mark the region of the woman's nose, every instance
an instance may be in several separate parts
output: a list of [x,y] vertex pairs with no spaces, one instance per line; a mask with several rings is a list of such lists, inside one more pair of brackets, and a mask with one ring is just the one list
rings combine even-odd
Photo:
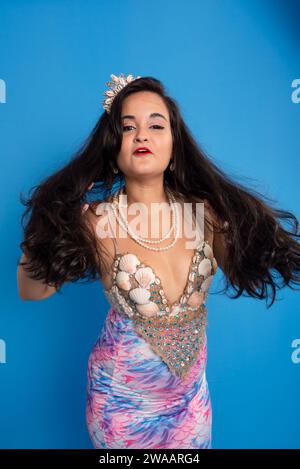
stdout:
[[139,136],[134,139],[137,141],[147,140],[147,137],[139,137]]

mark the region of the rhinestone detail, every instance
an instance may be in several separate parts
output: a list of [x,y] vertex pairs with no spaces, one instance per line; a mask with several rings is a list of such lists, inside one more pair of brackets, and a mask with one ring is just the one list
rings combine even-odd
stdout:
[[205,334],[205,330],[207,323],[207,311],[204,303],[196,311],[183,311],[177,314],[173,317],[158,317],[147,319],[142,319],[135,316],[133,320],[136,332],[146,340],[152,348],[163,360],[172,372],[183,379],[195,362],[203,345]]

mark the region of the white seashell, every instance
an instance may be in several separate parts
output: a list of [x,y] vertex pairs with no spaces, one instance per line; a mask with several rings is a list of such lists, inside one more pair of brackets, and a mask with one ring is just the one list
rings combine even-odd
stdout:
[[192,271],[189,275],[189,279],[192,283],[193,282],[195,278],[195,274],[196,275],[194,271]]
[[185,304],[186,302],[186,297],[184,294],[180,299],[180,304]]
[[188,285],[187,292],[189,294],[193,291],[194,287],[193,283],[192,283]]
[[136,303],[139,304],[144,304],[148,302],[150,295],[150,291],[146,289],[137,287],[131,290],[129,293],[130,298]]
[[203,275],[204,277],[205,278],[210,275],[211,271],[211,263],[210,259],[208,259],[204,258],[200,263],[198,267],[198,271],[199,275]]
[[112,90],[108,90],[103,93],[107,96],[112,97],[114,96],[114,92]]
[[139,259],[133,254],[125,254],[120,258],[119,265],[120,270],[127,272],[132,274],[136,272],[137,267],[140,263]]
[[201,291],[205,292],[206,291],[208,290],[211,284],[214,277],[215,276],[211,275],[209,277],[205,279],[201,285]]
[[207,243],[205,243],[203,250],[204,254],[207,258],[212,259],[213,257],[213,252],[211,246]]
[[142,268],[139,268],[135,274],[135,277],[140,286],[147,289],[149,288],[151,283],[153,283],[155,279],[155,275],[150,267],[146,267]]
[[144,316],[146,317],[150,317],[156,315],[156,314],[159,310],[159,308],[157,304],[151,301],[150,302],[143,304],[136,305],[137,310]]
[[131,286],[130,278],[128,273],[123,271],[119,271],[116,276],[116,283],[118,286],[120,288],[127,291],[130,290]]
[[205,297],[205,293],[204,292],[194,291],[190,297],[189,298],[187,303],[191,306],[193,307],[197,307],[201,305],[204,301]]

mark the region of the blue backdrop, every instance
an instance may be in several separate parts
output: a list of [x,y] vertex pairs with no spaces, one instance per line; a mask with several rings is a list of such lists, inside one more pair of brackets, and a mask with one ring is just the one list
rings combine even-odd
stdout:
[[[299,135],[300,111],[299,2],[256,0],[159,1],[73,0],[30,1],[2,0],[0,6],[0,91],[1,213],[0,380],[0,448],[92,448],[85,421],[87,359],[109,309],[100,282],[85,285],[77,284],[65,286],[62,293],[41,301],[22,301],[18,296],[16,274],[22,237],[20,218],[24,208],[19,201],[20,191],[28,194],[28,190],[66,161],[88,135],[102,111],[103,94],[111,74],[151,75],[161,80],[180,105],[185,119],[197,140],[218,165],[233,176],[250,178],[243,180],[277,201],[278,207],[293,211],[299,218]],[[300,448],[299,424],[300,346],[299,293],[287,289],[280,292],[276,303],[267,311],[264,301],[245,298],[234,300],[215,294],[223,284],[220,269],[209,292],[208,357],[207,374],[213,409],[213,448]]]

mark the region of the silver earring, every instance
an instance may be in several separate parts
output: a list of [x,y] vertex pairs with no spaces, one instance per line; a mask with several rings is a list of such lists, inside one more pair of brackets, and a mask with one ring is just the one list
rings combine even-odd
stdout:
[[113,171],[116,175],[118,173],[118,169],[117,168],[113,168]]
[[170,165],[170,171],[174,171],[175,167],[175,164],[173,160],[172,163]]

